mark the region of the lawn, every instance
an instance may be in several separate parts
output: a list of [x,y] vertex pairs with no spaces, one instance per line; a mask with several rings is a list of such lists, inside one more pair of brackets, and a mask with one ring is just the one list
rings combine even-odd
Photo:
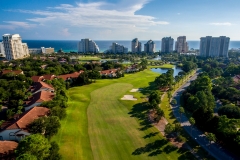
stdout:
[[169,68],[173,68],[175,66],[171,64],[162,64],[164,65],[156,66],[148,66],[148,68],[164,68],[168,69]]
[[78,60],[83,61],[88,61],[92,60],[93,61],[97,61],[101,59],[101,58],[93,56],[82,56],[78,58],[80,59]]
[[[69,97],[69,106],[67,109],[67,118],[60,122],[62,126],[58,134],[52,138],[60,145],[60,152],[64,159],[130,159],[184,159],[189,152],[182,152],[171,147],[157,130],[156,128],[149,124],[145,113],[147,109],[143,104],[146,96],[154,87],[152,82],[158,74],[145,69],[145,71],[133,74],[125,74],[125,77],[118,79],[111,79],[99,80],[94,84],[69,89],[68,93]],[[120,98],[125,94],[132,94],[139,100],[135,101],[121,101]],[[144,88],[141,92],[132,93],[128,92],[133,88]]]

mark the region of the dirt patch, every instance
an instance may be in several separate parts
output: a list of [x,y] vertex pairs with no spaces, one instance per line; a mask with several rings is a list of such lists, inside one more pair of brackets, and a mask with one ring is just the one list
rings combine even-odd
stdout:
[[136,97],[135,99],[133,95],[124,95],[122,99],[121,97],[121,100],[137,100]]

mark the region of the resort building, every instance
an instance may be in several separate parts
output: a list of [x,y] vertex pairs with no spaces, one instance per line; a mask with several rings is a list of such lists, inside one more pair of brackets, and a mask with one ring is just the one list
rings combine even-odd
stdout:
[[24,58],[29,57],[29,52],[28,47],[26,43],[22,43],[22,40],[19,34],[14,34],[12,35],[8,34],[4,34],[3,37],[3,42],[4,50],[6,57],[7,60],[21,59]]
[[142,49],[141,42],[138,41],[138,38],[136,38],[132,40],[132,45],[131,43],[132,47],[132,53],[141,53]]
[[182,36],[178,37],[176,42],[175,45],[175,49],[177,52],[178,53],[187,53],[188,51],[188,44],[186,40],[186,36]]
[[164,37],[163,39],[162,37],[161,46],[161,52],[164,53],[169,53],[173,52],[174,39],[170,37]]
[[48,108],[42,107],[34,107],[23,113],[19,115],[15,115],[15,118],[8,121],[5,121],[0,127],[0,138],[1,140],[20,141],[27,136],[31,134],[28,127],[34,120],[44,116],[48,116],[50,114],[50,110]]
[[81,40],[78,44],[78,53],[99,53],[99,49],[98,45],[92,40],[90,39],[81,39]]
[[127,48],[122,45],[117,44],[119,43],[114,42],[113,44],[112,42],[112,46],[110,46],[109,50],[106,52],[115,53],[113,54],[120,53],[128,53],[128,48]]
[[215,37],[209,36],[204,37],[200,38],[200,56],[205,57],[228,57],[228,51],[230,40],[230,38],[225,36]]
[[5,53],[4,49],[3,42],[0,42],[0,57],[5,57]]
[[54,53],[54,48],[48,47],[50,48],[41,47],[42,53],[45,54],[50,54]]
[[149,53],[154,53],[155,51],[155,45],[154,41],[150,40],[145,44],[144,45],[144,52]]

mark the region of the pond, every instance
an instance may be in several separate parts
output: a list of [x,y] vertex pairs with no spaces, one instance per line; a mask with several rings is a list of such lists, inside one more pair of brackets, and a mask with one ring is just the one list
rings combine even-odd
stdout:
[[[170,69],[162,68],[152,68],[151,70],[154,72],[156,72],[161,74],[165,73]],[[181,68],[179,68],[174,65],[174,67],[172,68],[174,71],[174,78],[177,74],[178,76],[178,73],[182,71]]]
[[157,55],[157,57],[152,59],[153,60],[161,60],[161,56]]

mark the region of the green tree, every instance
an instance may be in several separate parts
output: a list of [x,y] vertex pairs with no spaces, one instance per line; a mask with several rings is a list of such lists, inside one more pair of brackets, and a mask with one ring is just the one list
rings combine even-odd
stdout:
[[216,138],[215,134],[211,133],[207,133],[206,136],[208,138],[209,142],[209,148],[210,146],[212,143],[212,142],[216,142]]
[[185,113],[185,111],[183,107],[179,107],[180,119],[180,121],[181,123],[182,115],[183,114]]
[[15,159],[18,160],[37,160],[36,156],[28,154],[23,154],[19,156]]
[[165,127],[164,131],[166,135],[168,135],[172,133],[175,129],[173,125],[169,123],[165,126]]
[[50,152],[49,150],[51,146],[46,138],[39,134],[33,134],[29,136],[20,141],[17,148],[16,149],[16,154],[18,158],[21,155],[26,154],[31,155],[36,157],[40,160],[42,160],[48,157]]
[[192,129],[195,124],[195,120],[192,116],[191,118],[190,116],[189,121],[191,125],[191,135],[192,133]]
[[58,144],[54,141],[50,143],[51,147],[50,148],[50,154],[48,158],[46,159],[49,160],[58,160],[62,159],[61,155],[59,153],[59,148]]

